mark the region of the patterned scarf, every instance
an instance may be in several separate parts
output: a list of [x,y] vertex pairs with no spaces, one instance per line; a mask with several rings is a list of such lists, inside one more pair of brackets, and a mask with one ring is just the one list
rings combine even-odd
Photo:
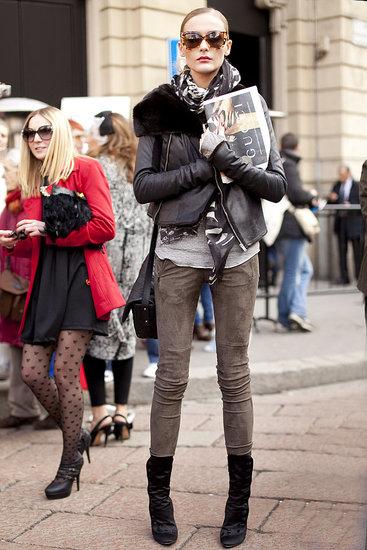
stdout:
[[182,73],[178,75],[174,75],[171,82],[175,92],[181,100],[186,102],[190,110],[199,114],[204,110],[203,102],[214,97],[229,93],[240,82],[241,78],[239,71],[225,59],[219,71],[210,83],[208,88],[200,88],[193,80],[189,68],[186,66]]
[[[220,196],[222,196],[224,201],[229,190],[229,186],[217,180],[218,194],[211,204],[205,220],[205,232],[209,248],[213,258],[214,266],[209,278],[209,284],[213,285],[216,281],[221,279],[229,253],[235,243],[235,238],[221,203]],[[173,77],[171,84],[179,98],[187,103],[190,110],[198,114],[202,113],[204,109],[203,101],[229,93],[241,81],[240,72],[225,59],[219,71],[206,89],[198,87],[193,80],[188,67],[179,75]],[[160,234],[162,242],[173,242],[190,235],[197,235],[197,226],[190,228],[181,227],[161,229]]]

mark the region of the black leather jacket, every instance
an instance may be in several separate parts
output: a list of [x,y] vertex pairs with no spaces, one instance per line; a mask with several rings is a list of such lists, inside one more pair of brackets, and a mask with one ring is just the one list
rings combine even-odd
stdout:
[[155,89],[142,100],[134,109],[134,128],[139,140],[134,181],[134,190],[137,200],[141,203],[153,202],[149,209],[149,213],[158,225],[192,225],[202,217],[219,187],[219,172],[223,172],[233,180],[220,195],[223,207],[234,234],[241,243],[248,247],[261,239],[267,233],[261,206],[261,198],[276,202],[280,201],[286,191],[286,182],[283,169],[266,104],[262,101],[271,139],[271,149],[268,167],[265,171],[247,164],[238,158],[225,141],[217,147],[210,161],[204,160],[199,151],[199,141],[202,131],[202,122],[196,114],[190,111],[186,104],[177,97],[171,86],[166,84]]

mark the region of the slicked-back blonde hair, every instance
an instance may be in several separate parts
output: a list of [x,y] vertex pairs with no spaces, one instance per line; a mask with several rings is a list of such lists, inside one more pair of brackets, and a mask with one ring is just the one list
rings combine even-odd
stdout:
[[40,115],[46,119],[52,127],[53,132],[45,159],[41,161],[35,158],[26,142],[22,139],[21,148],[21,156],[19,170],[19,177],[22,194],[25,198],[30,197],[35,197],[40,195],[39,186],[40,188],[41,178],[47,176],[50,183],[54,183],[60,180],[66,180],[71,173],[74,167],[74,148],[70,125],[67,119],[61,111],[54,107],[50,106],[32,112],[28,116],[24,124],[23,129],[27,129],[31,119],[36,115]]
[[[193,10],[186,15],[182,22],[180,30],[180,34],[184,31],[186,23],[194,17],[204,14],[209,14],[214,15],[221,19],[224,24],[226,32],[229,33],[229,27],[228,22],[225,16],[219,11],[213,8],[207,7],[199,8]],[[212,30],[218,30],[217,28]]]
[[117,113],[112,113],[111,116],[114,133],[107,136],[107,140],[105,144],[95,146],[88,154],[93,157],[97,157],[100,155],[106,155],[113,158],[118,163],[122,169],[126,168],[127,176],[127,180],[132,183],[134,171],[137,146],[137,140],[133,131],[128,121],[121,115]]

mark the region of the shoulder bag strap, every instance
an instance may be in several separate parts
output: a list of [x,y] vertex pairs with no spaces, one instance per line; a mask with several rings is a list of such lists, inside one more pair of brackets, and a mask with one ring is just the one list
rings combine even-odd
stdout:
[[151,291],[151,285],[153,270],[155,252],[155,248],[157,239],[158,231],[158,226],[154,223],[153,229],[148,257],[147,267],[146,270],[144,282],[142,301],[142,305],[148,305]]
[[[156,244],[158,233],[158,226],[154,223],[149,252],[146,272],[144,282],[142,301],[142,305],[148,305],[151,291],[151,287],[153,270],[155,251]],[[153,157],[152,162],[155,169],[159,172],[161,153],[162,155],[163,140],[161,135],[156,135],[153,150]],[[166,158],[164,169],[166,172],[169,152],[169,147],[171,140],[171,135],[167,149]]]

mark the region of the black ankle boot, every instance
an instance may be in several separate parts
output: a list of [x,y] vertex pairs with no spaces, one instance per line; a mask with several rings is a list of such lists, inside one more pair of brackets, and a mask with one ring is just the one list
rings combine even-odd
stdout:
[[55,479],[46,487],[45,492],[47,499],[61,499],[70,496],[74,479],[77,483],[77,489],[79,492],[79,484],[80,472],[84,462],[81,455],[74,463],[67,464],[61,463],[57,472]]
[[170,480],[173,461],[173,457],[157,457],[151,456],[146,465],[148,481],[149,509],[151,520],[152,532],[154,540],[162,545],[170,545],[176,542],[178,534],[177,527],[174,518],[174,513],[172,501],[169,496],[170,490]]
[[253,465],[253,458],[249,455],[228,455],[229,488],[228,497],[225,510],[225,516],[220,535],[220,541],[225,548],[230,548],[238,545],[242,543],[246,537],[247,525],[247,521],[249,510],[248,502],[250,495]]

